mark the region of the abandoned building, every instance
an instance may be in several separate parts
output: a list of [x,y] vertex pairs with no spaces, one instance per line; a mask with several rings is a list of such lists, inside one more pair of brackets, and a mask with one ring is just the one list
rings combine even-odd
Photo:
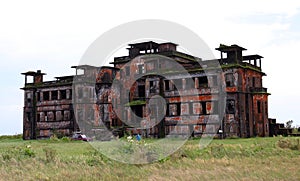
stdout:
[[[43,81],[44,74],[40,70],[22,73],[25,77],[24,94],[23,139],[47,138],[54,134],[69,136],[75,131],[80,130],[92,137],[99,137],[101,131],[104,127],[116,135],[122,136],[125,132],[138,133],[146,137],[164,137],[168,135],[180,135],[189,134],[193,136],[201,136],[205,130],[209,128],[211,132],[219,132],[224,137],[236,136],[240,137],[269,136],[268,103],[268,95],[267,88],[263,88],[262,79],[266,74],[262,71],[261,64],[262,55],[243,55],[244,48],[237,45],[221,45],[215,49],[221,53],[220,59],[214,60],[205,60],[177,51],[177,45],[173,43],[158,43],[150,41],[128,45],[129,56],[115,57],[111,67],[107,66],[98,67],[86,65],[72,66],[77,72],[72,76],[56,77],[55,81]],[[226,97],[224,105],[224,115],[220,113],[220,90],[224,90]],[[204,69],[217,61],[221,70],[216,72],[214,68]],[[32,82],[27,81],[29,76],[34,77]],[[158,115],[164,115],[161,119]]]
[[270,126],[269,135],[270,137],[275,136],[281,135],[283,136],[287,136],[292,134],[293,128],[289,128],[285,127],[284,123],[278,123],[277,124],[276,119],[272,118],[269,118],[269,128]]

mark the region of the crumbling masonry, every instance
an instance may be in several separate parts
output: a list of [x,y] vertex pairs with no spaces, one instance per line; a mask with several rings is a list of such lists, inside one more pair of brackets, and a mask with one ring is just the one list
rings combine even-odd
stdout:
[[[173,43],[158,43],[150,41],[128,45],[129,55],[122,57],[114,57],[113,67],[106,66],[98,67],[86,65],[72,66],[76,71],[75,76],[56,77],[55,81],[43,81],[44,74],[40,70],[21,73],[25,75],[24,98],[23,127],[23,139],[30,139],[47,138],[54,134],[68,136],[79,130],[98,139],[103,139],[108,136],[101,134],[103,129],[108,129],[114,135],[123,136],[124,132],[138,133],[146,137],[164,137],[170,135],[183,135],[188,133],[195,137],[202,135],[204,131],[213,133],[217,132],[223,137],[236,136],[240,137],[269,136],[268,107],[268,90],[262,86],[262,77],[266,75],[261,68],[261,55],[251,55],[243,56],[242,52],[246,49],[237,45],[226,46],[221,44],[216,50],[220,51],[222,57],[217,60],[202,60],[187,54],[177,51],[177,45]],[[226,92],[225,109],[224,116],[220,119],[220,92],[221,88]],[[221,72],[210,69],[205,70],[204,67],[209,67],[216,61],[221,65]],[[155,96],[164,98],[164,103],[152,101]],[[174,66],[174,62],[184,68],[187,74]],[[30,75],[34,78],[32,82],[26,81]],[[201,66],[197,61],[201,60]],[[160,75],[156,71],[160,69]],[[162,118],[157,118],[163,114]]]

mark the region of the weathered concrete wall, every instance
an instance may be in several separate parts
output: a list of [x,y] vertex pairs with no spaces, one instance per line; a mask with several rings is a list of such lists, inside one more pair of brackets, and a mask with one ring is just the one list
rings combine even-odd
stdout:
[[[256,59],[262,57],[257,55],[244,57],[248,63],[243,60],[242,51],[246,49],[236,45],[228,46],[223,45],[216,49],[224,53],[228,53],[228,58],[211,61],[202,61],[207,67],[212,66],[219,61],[223,72],[210,69],[204,71],[201,66],[195,63],[195,57],[176,51],[176,45],[171,43],[161,44],[150,42],[131,45],[129,56],[115,58],[114,67],[75,66],[77,72],[80,68],[85,74],[76,76],[74,80],[70,77],[60,78],[56,81],[43,82],[43,72],[30,72],[22,73],[26,76],[35,76],[34,83],[26,83],[24,88],[24,116],[23,120],[24,132],[24,139],[31,139],[48,137],[55,132],[59,132],[65,135],[71,134],[80,127],[81,131],[92,134],[105,127],[112,131],[124,129],[150,137],[162,137],[166,135],[183,135],[191,132],[193,136],[199,136],[205,132],[215,132],[221,128],[225,137],[236,136],[242,137],[265,136],[269,135],[268,116],[268,96],[267,89],[262,86],[262,78],[265,74],[261,71],[261,67],[257,65]],[[218,110],[220,106],[219,102],[222,90],[226,91],[226,99],[225,114],[223,118],[219,118]],[[167,104],[151,103],[156,95],[163,98]],[[162,113],[166,115],[162,119],[157,120],[157,116]]]

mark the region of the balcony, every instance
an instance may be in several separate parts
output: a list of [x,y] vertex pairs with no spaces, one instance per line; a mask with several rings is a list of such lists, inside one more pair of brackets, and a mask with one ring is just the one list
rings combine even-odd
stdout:
[[267,93],[267,88],[261,87],[250,87],[249,89],[251,93]]
[[205,95],[216,94],[220,92],[219,88],[215,87],[210,87],[204,88],[206,87],[202,87],[200,88],[195,88],[183,90],[172,90],[164,91],[164,96],[169,97],[179,96],[196,95]]

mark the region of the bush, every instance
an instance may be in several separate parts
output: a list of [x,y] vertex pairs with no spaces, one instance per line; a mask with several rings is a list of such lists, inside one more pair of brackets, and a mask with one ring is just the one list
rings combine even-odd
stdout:
[[59,139],[56,134],[54,134],[50,136],[50,140],[53,141],[59,141]]
[[22,134],[17,134],[15,135],[4,135],[0,136],[0,140],[14,139],[22,139]]
[[61,138],[61,141],[68,142],[72,141],[71,140],[71,139],[72,138],[68,137],[65,136]]
[[277,145],[278,147],[286,149],[296,150],[300,150],[300,139],[293,140],[291,139],[280,139],[279,141],[278,139]]
[[30,148],[32,147],[26,146],[27,147],[22,150],[22,151],[24,155],[30,157],[34,157],[35,156],[35,152]]
[[3,161],[8,161],[12,159],[20,160],[26,158],[31,157],[35,157],[36,153],[34,151],[31,147],[31,145],[27,145],[24,147],[15,147],[9,151],[5,151],[1,154],[2,156]]

